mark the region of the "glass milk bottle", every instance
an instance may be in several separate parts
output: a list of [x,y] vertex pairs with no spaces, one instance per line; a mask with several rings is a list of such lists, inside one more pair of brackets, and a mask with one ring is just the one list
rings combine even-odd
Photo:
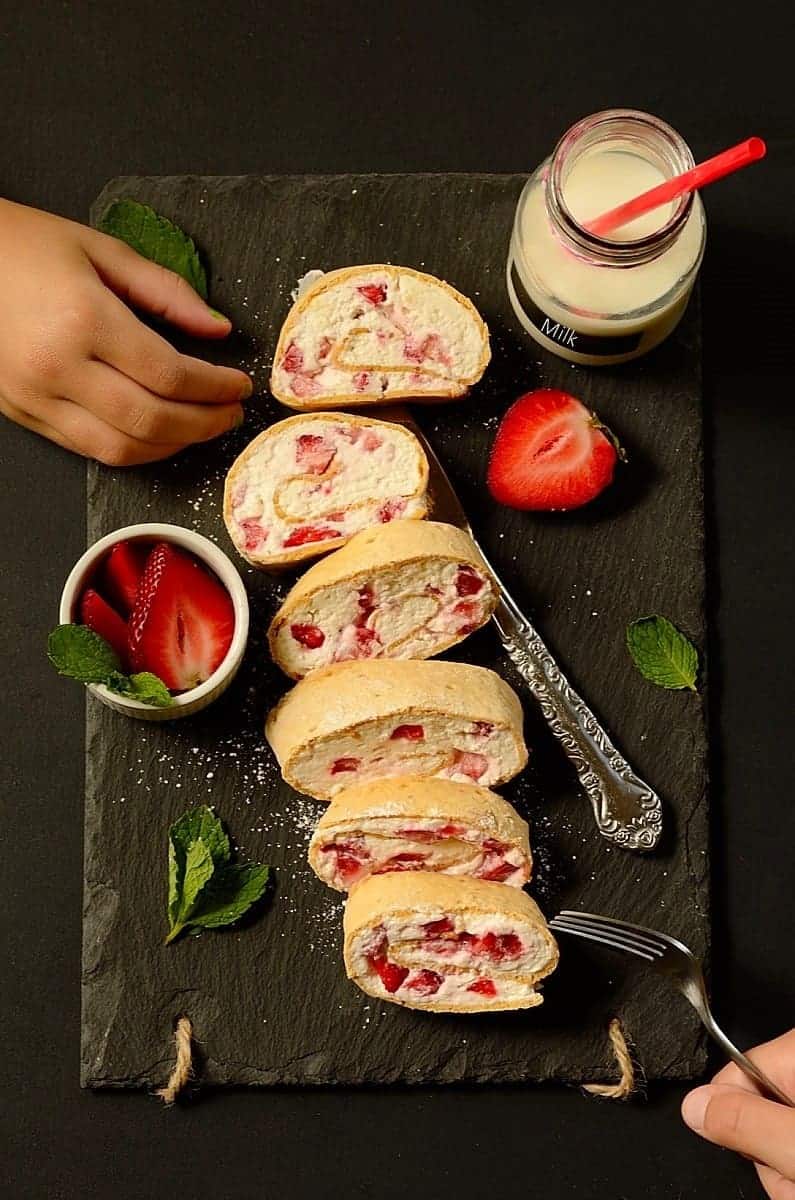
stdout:
[[684,313],[703,254],[706,230],[703,206],[697,193],[686,195],[638,218],[602,238],[589,233],[586,226],[592,219],[694,165],[693,155],[678,133],[659,119],[640,111],[615,109],[588,116],[565,133],[552,154],[529,179],[518,201],[508,260],[507,285],[515,314],[528,333],[546,349],[575,363],[593,366],[620,363],[643,355],[668,337]]

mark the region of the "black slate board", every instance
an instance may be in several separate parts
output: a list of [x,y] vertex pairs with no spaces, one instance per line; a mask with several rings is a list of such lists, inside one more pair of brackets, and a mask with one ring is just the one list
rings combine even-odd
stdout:
[[[612,848],[597,835],[589,806],[521,683],[533,756],[527,772],[504,792],[530,820],[537,864],[533,891],[549,915],[561,907],[581,907],[639,921],[679,935],[702,957],[709,950],[705,716],[702,697],[660,691],[637,676],[623,645],[626,621],[651,611],[664,612],[704,646],[703,501],[699,315],[694,301],[674,338],[648,358],[621,368],[587,372],[544,354],[526,339],[510,311],[504,284],[505,256],[521,176],[419,175],[255,178],[124,178],[108,184],[92,208],[95,221],[110,200],[124,194],[147,202],[188,229],[207,255],[212,302],[233,318],[237,332],[212,357],[251,370],[259,389],[244,427],[217,444],[196,448],[172,462],[129,472],[89,466],[88,541],[132,521],[167,520],[202,531],[233,555],[221,518],[222,476],[247,439],[284,412],[266,393],[269,359],[296,280],[307,269],[370,261],[397,261],[445,277],[474,299],[492,330],[493,362],[483,382],[465,402],[414,412],[449,470],[490,556],[634,765],[665,797],[665,831],[659,851],[644,858]],[[559,1080],[578,1081],[614,1075],[606,1034],[609,1017],[621,1017],[648,1076],[688,1078],[704,1069],[705,1047],[698,1020],[683,1000],[619,956],[567,940],[541,1010],[490,1017],[426,1016],[372,1001],[345,980],[340,960],[341,903],[307,871],[304,847],[321,806],[283,785],[261,734],[263,713],[285,689],[286,679],[267,661],[263,631],[292,577],[276,582],[240,564],[252,601],[252,636],[244,667],[228,695],[195,719],[158,726],[131,722],[88,701],[82,1055],[82,1083],[91,1087],[137,1087],[161,1084],[173,1060],[172,1022],[183,1011],[194,1021],[204,1081],[220,1085]],[[541,384],[572,389],[616,430],[630,455],[613,489],[578,515],[528,515],[500,509],[485,498],[484,460],[499,417],[518,393]],[[165,948],[166,827],[192,802],[213,803],[247,856],[274,864],[278,881],[266,911],[232,931],[185,939]],[[457,657],[491,666],[517,684],[491,629],[458,648]]]

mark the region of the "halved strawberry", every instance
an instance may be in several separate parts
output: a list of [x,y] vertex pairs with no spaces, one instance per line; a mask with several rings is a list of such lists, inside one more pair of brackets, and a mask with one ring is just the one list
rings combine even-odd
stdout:
[[80,621],[112,646],[120,660],[122,671],[127,669],[127,626],[122,618],[94,589],[87,588],[80,597],[79,610]]
[[571,395],[554,389],[542,389],[522,395],[508,411],[499,427],[492,449],[487,478],[490,491],[498,502],[523,510],[569,510],[586,504],[603,491],[612,480],[616,459],[625,457],[617,442],[596,417]]
[[130,660],[133,670],[155,672],[172,691],[184,691],[206,680],[222,662],[230,646],[234,630],[234,611],[230,595],[217,578],[204,569],[191,555],[168,543],[157,543],[150,552],[129,626],[128,643]]
[[130,613],[134,606],[150,546],[140,542],[122,541],[113,546],[106,558],[101,570],[100,583],[101,588],[118,611],[126,615]]

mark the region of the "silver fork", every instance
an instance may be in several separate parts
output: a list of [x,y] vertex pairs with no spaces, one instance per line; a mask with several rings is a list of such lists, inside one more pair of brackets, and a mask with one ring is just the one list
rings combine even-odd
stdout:
[[731,1060],[743,1070],[767,1097],[794,1108],[795,1101],[782,1092],[755,1064],[732,1043],[716,1022],[709,1007],[704,977],[700,963],[683,943],[670,936],[648,928],[589,913],[564,910],[548,924],[554,931],[582,938],[629,953],[645,961],[658,973],[668,978],[693,1006],[707,1030]]

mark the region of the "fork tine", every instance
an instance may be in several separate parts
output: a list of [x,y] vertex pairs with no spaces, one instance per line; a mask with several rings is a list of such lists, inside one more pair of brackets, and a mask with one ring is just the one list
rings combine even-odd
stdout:
[[613,929],[617,932],[626,932],[649,946],[662,952],[668,948],[669,942],[677,944],[675,939],[671,939],[658,931],[602,915],[571,910],[562,910],[559,916],[566,918],[596,923],[607,928]]
[[564,923],[556,918],[549,922],[550,928],[558,932],[563,932],[592,941],[599,944],[605,944],[641,958],[651,963],[656,961],[653,955],[627,942],[619,941],[600,933],[590,932],[584,928]]
[[582,920],[572,917],[562,917],[558,918],[561,928],[580,929],[593,932],[605,937],[610,937],[615,941],[645,953],[652,959],[656,960],[662,956],[664,952],[663,948],[655,945],[642,938],[633,936],[621,929],[613,927],[609,921]]

